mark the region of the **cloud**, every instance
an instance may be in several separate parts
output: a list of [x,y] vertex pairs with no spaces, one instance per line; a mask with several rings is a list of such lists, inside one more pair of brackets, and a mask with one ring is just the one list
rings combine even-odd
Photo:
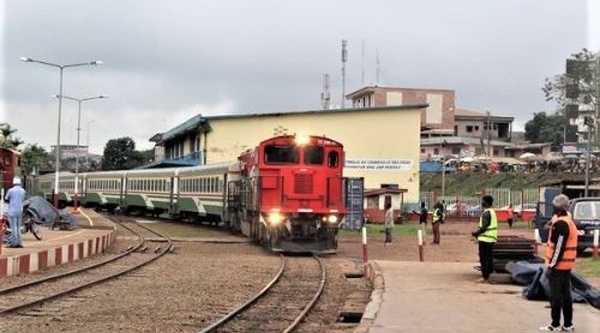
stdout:
[[[49,96],[59,91],[59,70],[44,65],[20,62],[19,57],[25,56],[59,64],[104,60],[103,66],[70,68],[64,70],[64,94],[76,98],[108,94],[111,98],[86,102],[82,106],[81,138],[85,137],[90,120],[90,142],[94,151],[101,151],[108,140],[130,135],[139,147],[149,147],[148,139],[157,132],[164,132],[196,114],[281,112],[319,109],[323,73],[331,74],[332,104],[340,104],[342,82],[340,52],[342,39],[348,39],[348,61],[346,65],[346,94],[370,84],[401,87],[455,89],[458,107],[516,117],[523,124],[539,111],[552,111],[555,106],[545,102],[540,89],[546,77],[564,72],[564,59],[588,44],[593,35],[588,28],[593,20],[589,11],[594,2],[549,0],[513,1],[490,0],[418,1],[379,0],[368,4],[359,0],[301,1],[258,0],[249,2],[229,0],[214,1],[98,0],[21,0],[6,2],[0,9],[3,15],[2,86],[0,102],[3,107],[0,115],[18,129],[23,140],[49,146],[56,143],[58,105]],[[77,104],[66,100],[63,106],[63,141],[75,144],[77,131]]]

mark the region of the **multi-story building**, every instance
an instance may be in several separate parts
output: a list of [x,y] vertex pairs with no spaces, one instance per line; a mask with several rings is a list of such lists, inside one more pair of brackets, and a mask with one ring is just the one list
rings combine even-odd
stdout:
[[457,108],[454,115],[454,136],[467,137],[483,137],[487,139],[505,141],[511,141],[512,137],[512,124],[514,120],[514,117],[506,117],[493,115],[489,112],[485,114],[478,112]]
[[[84,159],[88,153],[88,146],[79,145],[79,146],[75,145],[61,144],[60,147],[60,154],[59,158],[62,160],[67,159],[74,159],[78,157]],[[51,147],[51,155],[55,157],[56,151],[56,144]]]
[[454,90],[431,89],[398,88],[390,87],[367,86],[345,96],[352,101],[352,107],[363,108],[380,107],[402,105],[416,104],[420,103],[429,105],[420,113],[421,131],[429,133],[433,135],[452,135],[454,127],[455,94]]

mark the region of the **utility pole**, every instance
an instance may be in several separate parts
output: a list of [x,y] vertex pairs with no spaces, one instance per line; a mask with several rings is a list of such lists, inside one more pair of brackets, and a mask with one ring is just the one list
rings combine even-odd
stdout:
[[487,152],[486,156],[489,157],[491,157],[490,151],[491,137],[491,115],[490,111],[487,111]]
[[323,90],[321,94],[321,100],[322,106],[324,110],[328,110],[330,107],[330,78],[329,74],[323,74]]
[[595,122],[593,118],[589,116],[584,117],[584,122],[587,127],[587,144],[586,157],[585,180],[585,185],[584,196],[587,197],[589,189],[590,168],[591,152],[591,144],[590,146],[592,135],[591,137],[592,131],[595,127]]
[[441,194],[442,200],[444,200],[445,194],[445,166],[446,160],[445,162],[446,153],[446,149],[447,141],[445,140],[443,140],[442,145],[442,190]]
[[342,50],[341,54],[342,66],[342,95],[341,106],[343,110],[345,107],[345,77],[346,69],[345,69],[347,58],[347,42],[344,38],[342,41]]

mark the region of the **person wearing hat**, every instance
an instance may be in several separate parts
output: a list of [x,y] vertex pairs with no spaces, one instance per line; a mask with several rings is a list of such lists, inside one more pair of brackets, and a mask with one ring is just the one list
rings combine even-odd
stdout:
[[21,242],[20,227],[22,222],[23,206],[23,202],[25,198],[25,191],[21,185],[21,179],[18,177],[13,177],[13,187],[7,191],[4,199],[8,204],[7,214],[11,231],[10,235],[7,240],[10,248],[22,248]]

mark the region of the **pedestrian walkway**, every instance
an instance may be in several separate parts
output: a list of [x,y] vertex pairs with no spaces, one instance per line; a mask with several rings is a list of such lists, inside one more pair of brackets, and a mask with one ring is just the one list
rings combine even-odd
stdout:
[[[473,332],[538,332],[538,326],[550,324],[550,309],[546,308],[548,301],[528,301],[521,296],[522,286],[507,284],[481,284],[475,282],[481,274],[472,267],[477,263],[465,263],[376,261],[372,263],[375,288],[370,302],[363,317],[363,322],[371,324],[361,332],[379,333],[404,332],[408,333]],[[585,333],[599,332],[600,324],[600,311],[586,304],[574,304],[574,321],[576,332]]]
[[99,253],[103,253],[114,241],[116,228],[112,227],[99,215],[87,210],[77,216],[79,223],[82,227],[71,230],[52,230],[46,227],[42,228],[42,240],[36,240],[32,234],[28,233],[22,236],[22,242],[23,248],[14,248],[2,247],[0,257],[0,277],[21,274],[26,274],[54,266],[72,262]]

